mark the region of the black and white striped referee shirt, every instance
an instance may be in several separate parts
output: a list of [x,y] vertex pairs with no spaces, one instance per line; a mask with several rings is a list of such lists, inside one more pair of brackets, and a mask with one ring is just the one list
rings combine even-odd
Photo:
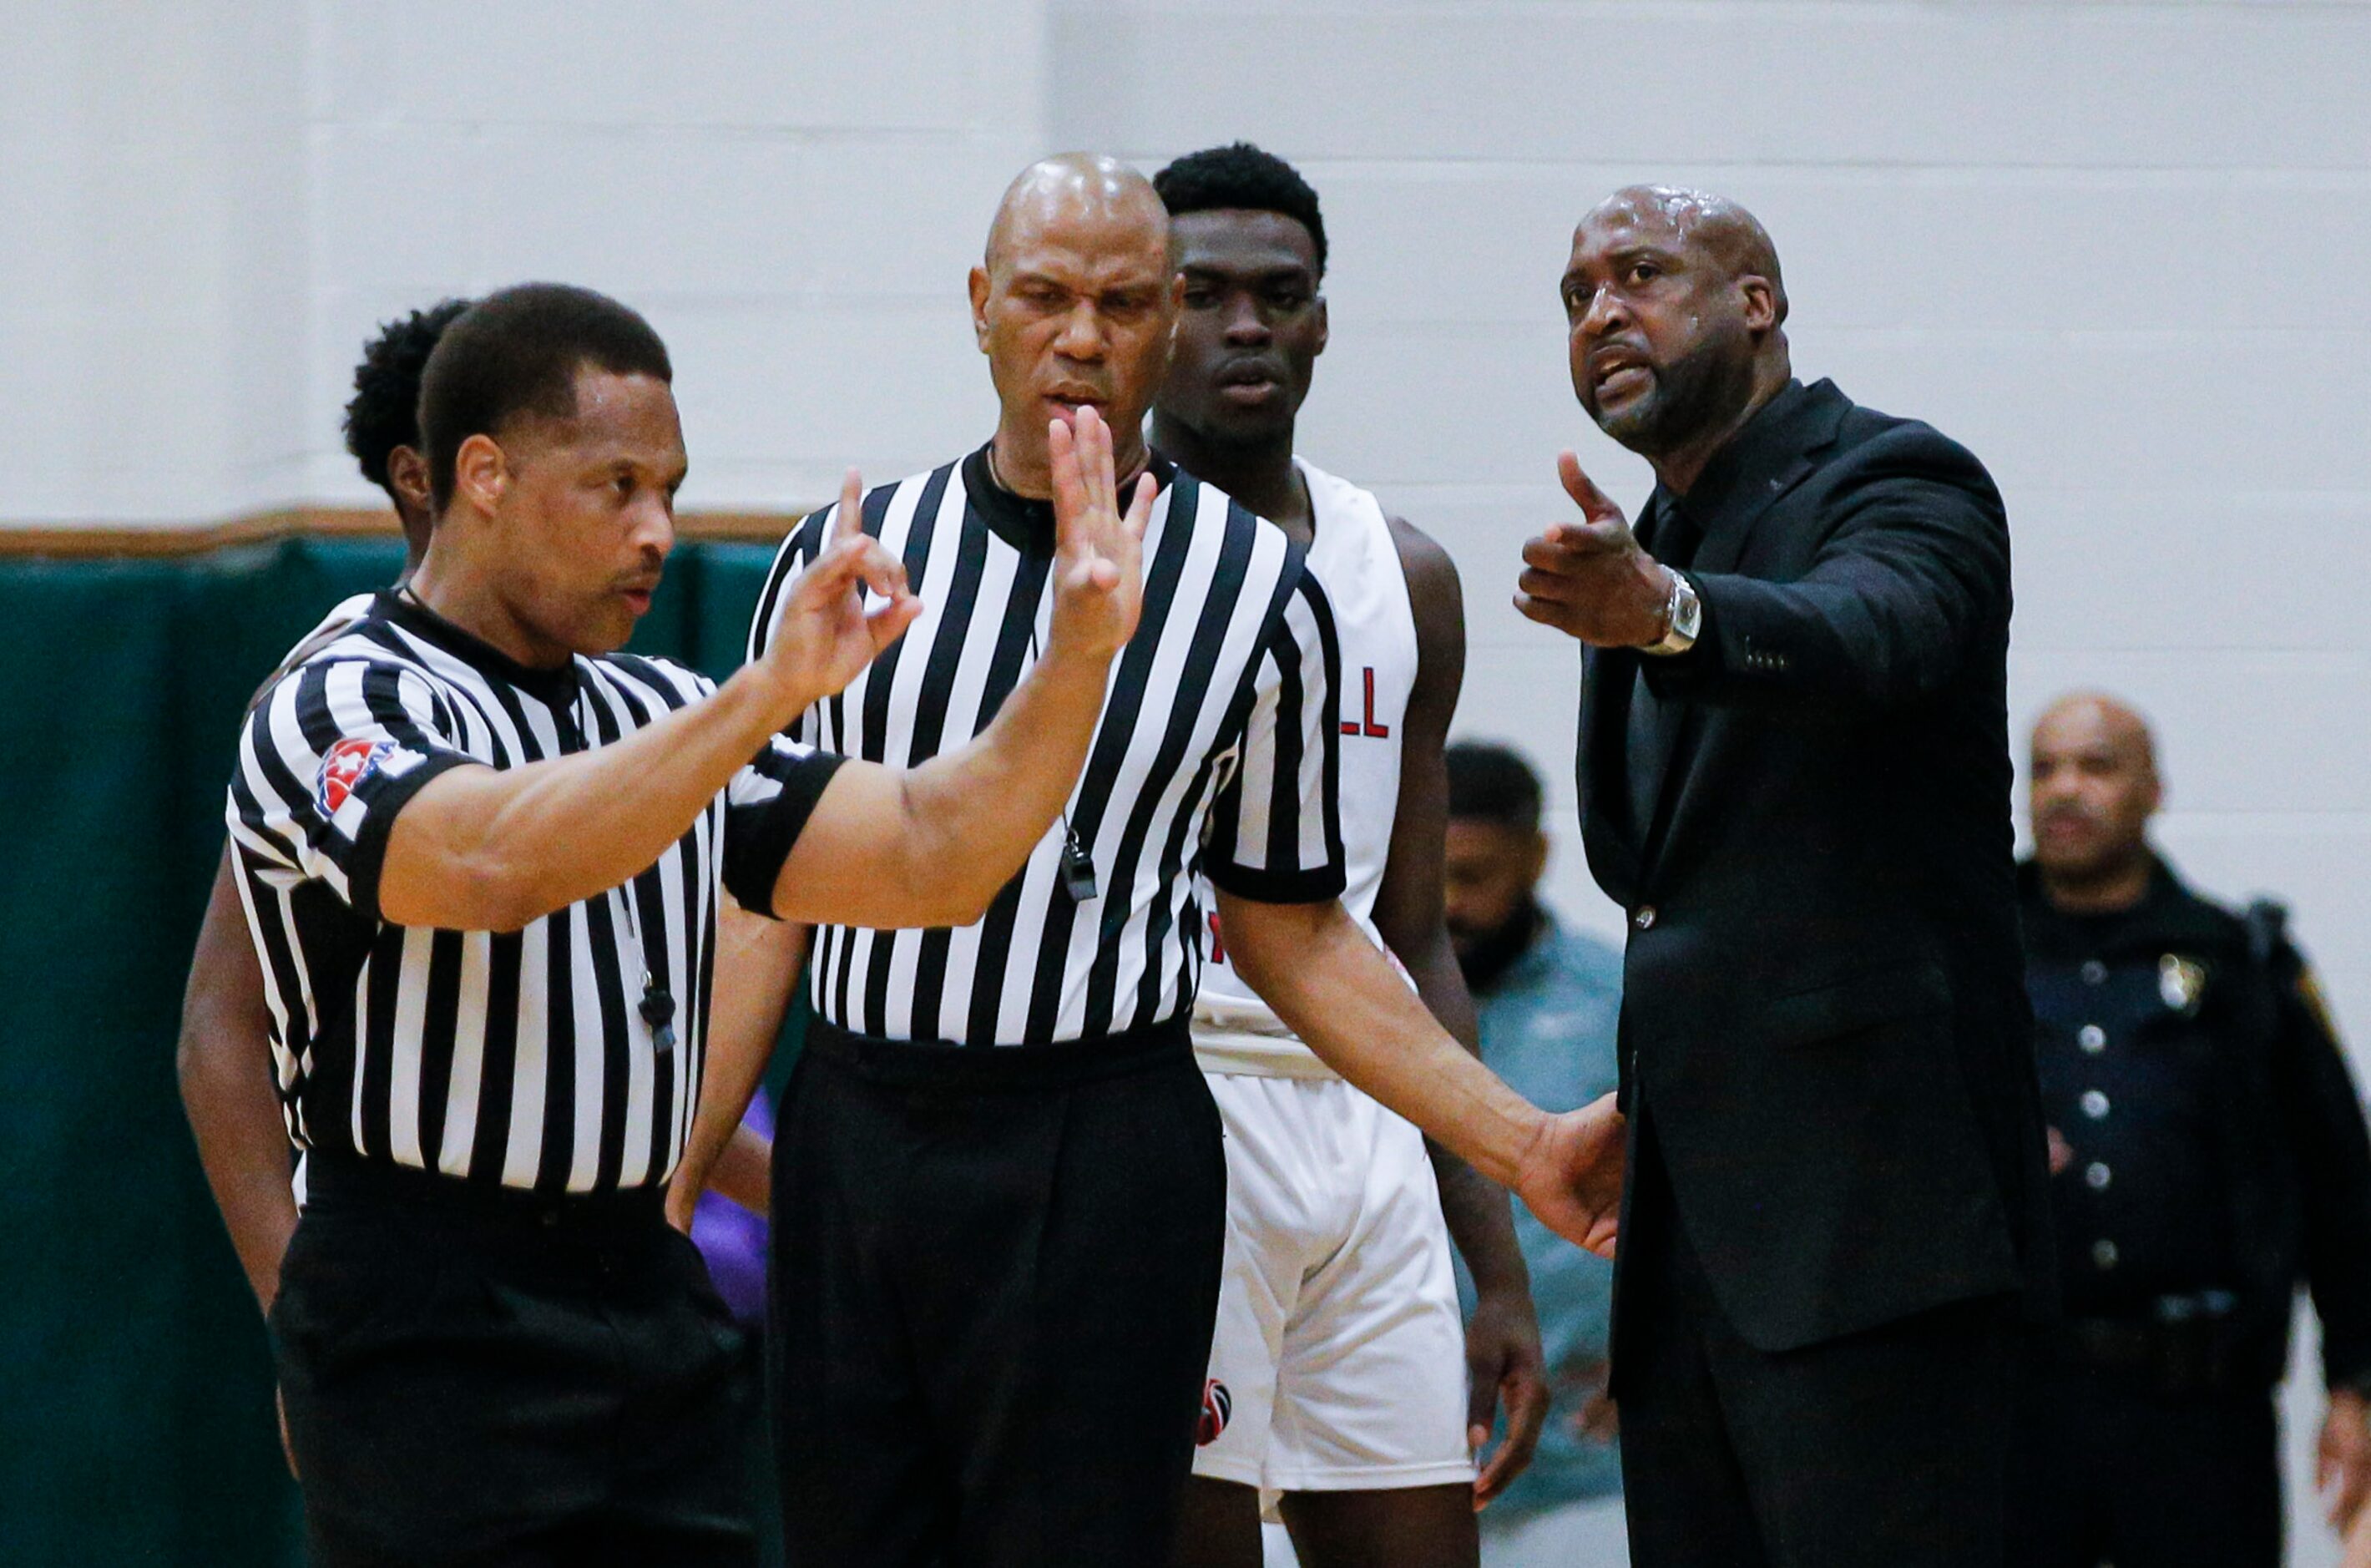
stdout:
[[[894,932],[822,927],[810,964],[814,1007],[820,1017],[857,1035],[979,1045],[1042,1044],[1139,1029],[1172,1020],[1191,1006],[1204,955],[1195,872],[1232,894],[1277,903],[1334,899],[1346,885],[1337,803],[1336,649],[1331,613],[1296,544],[1219,491],[1156,459],[1161,491],[1147,530],[1141,626],[1114,668],[1101,721],[1065,819],[1093,862],[1097,896],[1074,900],[1060,872],[1065,827],[1056,823],[980,922],[966,928]],[[808,710],[791,734],[823,749],[906,768],[967,741],[990,722],[1049,634],[1054,523],[1050,504],[1019,498],[994,483],[983,448],[967,459],[871,492],[864,502],[864,528],[901,558],[925,609],[919,621],[843,693]],[[751,646],[764,646],[788,584],[820,547],[836,506],[813,516],[784,542],[756,610]]]
[[[660,1185],[676,1167],[692,1118],[702,1061],[720,877],[750,906],[766,910],[780,868],[839,760],[778,738],[651,868],[628,885],[503,934],[402,927],[379,917],[378,880],[392,821],[428,780],[468,762],[501,768],[608,745],[713,689],[706,678],[665,661],[618,655],[530,669],[408,598],[380,593],[361,620],[306,654],[260,694],[245,727],[226,812],[241,894],[266,981],[277,1080],[295,1142],[511,1187],[574,1191]],[[642,1005],[653,978],[674,1002],[666,1045]]]

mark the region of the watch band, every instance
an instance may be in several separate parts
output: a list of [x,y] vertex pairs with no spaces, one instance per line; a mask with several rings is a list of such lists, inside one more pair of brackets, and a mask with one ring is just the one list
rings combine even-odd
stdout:
[[1666,607],[1666,631],[1660,639],[1643,647],[1640,651],[1650,656],[1669,656],[1687,652],[1695,645],[1702,626],[1702,603],[1693,586],[1682,572],[1666,567],[1671,582]]

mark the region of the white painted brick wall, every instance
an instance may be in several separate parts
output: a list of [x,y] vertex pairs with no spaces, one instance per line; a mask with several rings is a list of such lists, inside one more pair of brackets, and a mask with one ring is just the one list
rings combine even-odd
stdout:
[[[1335,337],[1305,422],[1309,452],[1370,482],[1447,540],[1465,573],[1475,650],[1463,728],[1532,739],[1569,805],[1569,720],[1544,728],[1539,709],[1575,679],[1569,653],[1507,609],[1516,546],[1561,505],[1550,463],[1566,442],[1623,498],[1643,498],[1647,470],[1588,429],[1569,393],[1554,289],[1574,218],[1608,188],[1645,177],[1708,185],[1745,199],[1771,226],[1787,266],[1798,366],[1878,406],[1930,419],[1985,458],[2009,497],[2018,540],[2018,724],[2065,685],[2095,681],[2127,690],[2160,720],[2175,796],[2164,836],[2209,887],[2287,893],[2342,1010],[2371,1032],[2371,928],[2356,894],[2371,807],[2371,633],[2353,607],[2371,562],[2371,336],[2341,284],[2371,243],[2371,95],[2359,90],[2371,19],[2364,6],[1748,4],[1319,4],[1062,0],[1054,15],[1056,134],[1151,162],[1198,144],[1249,134],[1301,163],[1328,203]],[[2227,846],[2273,842],[2326,846],[2258,869]],[[1570,845],[1558,877],[1568,900],[1590,901]]]
[[[1335,236],[1334,342],[1308,415],[1305,446],[1441,534],[1465,570],[1475,653],[1464,727],[1531,740],[1568,803],[1570,653],[1506,606],[1515,547],[1561,505],[1549,463],[1568,441],[1618,495],[1643,495],[1646,470],[1589,430],[1568,394],[1553,288],[1574,216],[1614,183],[1652,176],[1719,187],[1757,207],[1787,257],[1798,364],[1875,404],[1929,418],[1986,458],[2011,500],[2018,552],[2018,716],[2076,681],[2125,689],[2160,718],[2175,794],[2165,836],[2213,887],[2287,892],[2342,1011],[2371,1035],[2371,923],[2360,919],[2371,637],[2356,607],[2371,552],[2371,337],[2347,287],[2371,241],[2371,9],[2361,5],[1729,3],[1291,4],[1290,0],[942,0],[867,7],[717,0],[692,6],[288,0],[162,8],[94,0],[74,7],[9,7],[0,51],[0,518],[183,521],[299,500],[368,500],[334,433],[355,349],[379,319],[439,295],[541,274],[611,288],[647,309],[677,353],[699,505],[769,506],[827,494],[850,460],[882,478],[938,459],[987,425],[986,381],[966,330],[961,282],[1001,180],[1036,150],[1089,144],[1146,161],[1243,134],[1299,159],[1324,191]],[[2280,875],[2235,845],[2305,845]],[[1571,852],[1557,875],[1567,902],[1592,902]]]
[[[1636,505],[1651,482],[1644,466],[1590,431],[1569,393],[1555,288],[1575,219],[1601,193],[1636,179],[1699,184],[1737,195],[1764,217],[1787,262],[1797,365],[1878,407],[1929,419],[1987,460],[2011,505],[2019,601],[2011,692],[2018,734],[2058,691],[2095,683],[2127,693],[2157,719],[2172,792],[2160,840],[2202,887],[2230,897],[2281,892],[2365,1063],[2371,1056],[2371,333],[2350,292],[2371,244],[2371,8],[2361,5],[1732,3],[1290,4],[1290,0],[1057,0],[1056,134],[1151,162],[1208,143],[1247,135],[1298,161],[1327,203],[1334,335],[1303,426],[1310,455],[1369,482],[1448,544],[1464,574],[1474,647],[1461,730],[1524,743],[1558,792],[1557,897],[1612,931],[1570,833],[1573,653],[1508,608],[1521,540],[1563,506],[1552,458],[1567,442],[1615,495]],[[2319,1411],[2309,1397],[2292,1410],[2291,1481],[2311,1474],[2300,1448]],[[2333,1561],[2316,1516],[2298,1512],[2294,1562]]]
[[[968,332],[963,285],[1003,181],[1045,144],[1043,6],[1023,0],[858,6],[744,0],[662,7],[619,3],[471,5],[447,0],[370,8],[315,1],[320,69],[308,126],[313,174],[312,404],[337,408],[357,348],[379,319],[430,296],[539,276],[608,289],[644,310],[671,343],[694,467],[686,504],[715,507],[789,506],[832,494],[849,463],[885,479],[938,461],[990,429],[994,406]],[[309,478],[315,493],[362,497],[350,466],[330,442],[318,445]],[[408,178],[434,193],[396,203]]]
[[699,4],[309,0],[200,0],[174,6],[87,0],[0,10],[0,522],[182,523],[304,501],[369,502],[335,429],[358,349],[381,320],[444,295],[547,276],[608,288],[645,309],[676,348],[696,470],[688,501],[712,507],[789,505],[829,494],[850,461],[883,479],[932,462],[985,434],[994,412],[966,327],[963,284],[1004,180],[1046,145],[1044,6],[1036,0],[945,0],[859,7],[806,0],[712,0]]
[[[182,7],[86,0],[0,17],[0,520],[189,521],[290,502],[368,500],[335,436],[353,354],[377,320],[443,294],[546,275],[611,288],[646,309],[675,348],[700,506],[783,506],[828,494],[849,461],[882,479],[943,458],[985,432],[993,410],[966,322],[962,285],[1002,180],[1037,151],[1088,145],[1152,164],[1208,142],[1251,135],[1300,162],[1324,195],[1335,244],[1334,340],[1307,416],[1304,446],[1440,535],[1464,571],[1474,647],[1463,731],[1520,738],[1542,761],[1569,825],[1574,654],[1508,608],[1519,542],[1563,506],[1551,461],[1567,442],[1618,497],[1642,498],[1647,470],[1591,431],[1570,398],[1554,290],[1574,218],[1604,190],[1646,177],[1714,186],[1755,207],[1787,258],[1798,365],[1875,405],[1929,419],[1984,456],[2007,494],[2018,541],[2017,725],[2075,683],[2123,691],[2159,720],[2172,793],[2163,842],[2205,888],[2285,894],[2358,1045],[2371,1048],[2371,325],[2354,299],[2371,237],[2371,5],[2299,0],[1914,4],[1883,0],[935,0],[855,7],[812,1],[204,0]],[[1577,914],[1611,924],[1565,830],[1555,882]]]

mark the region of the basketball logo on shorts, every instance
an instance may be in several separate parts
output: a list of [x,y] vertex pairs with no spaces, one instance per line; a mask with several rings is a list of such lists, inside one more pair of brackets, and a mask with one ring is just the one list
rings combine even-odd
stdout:
[[1208,1446],[1218,1439],[1228,1424],[1232,1411],[1232,1396],[1224,1384],[1214,1378],[1206,1382],[1197,1432],[1197,1446]]

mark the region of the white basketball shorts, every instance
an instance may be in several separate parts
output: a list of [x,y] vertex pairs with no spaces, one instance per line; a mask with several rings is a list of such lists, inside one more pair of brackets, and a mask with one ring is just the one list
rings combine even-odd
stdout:
[[1229,1182],[1225,1269],[1194,1473],[1277,1492],[1379,1490],[1470,1482],[1476,1472],[1465,1443],[1466,1382],[1463,1330],[1449,1243],[1431,1167],[1418,1129],[1343,1081],[1213,1073],[1207,1076],[1224,1120]]

